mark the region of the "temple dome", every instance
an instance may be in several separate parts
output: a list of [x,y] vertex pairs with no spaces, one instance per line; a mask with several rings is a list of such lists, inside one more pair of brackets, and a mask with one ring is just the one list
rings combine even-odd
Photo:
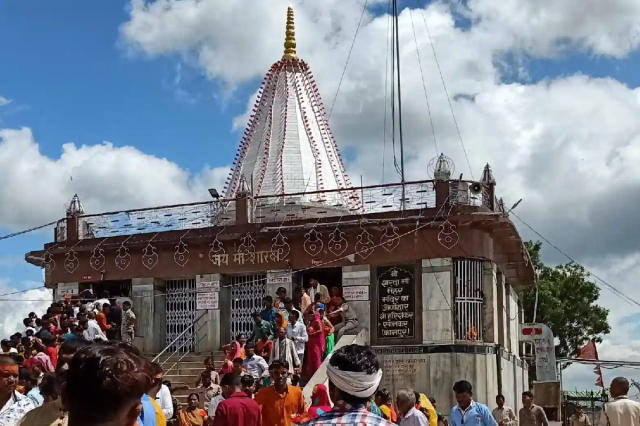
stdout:
[[[245,181],[254,197],[305,193],[352,188],[335,140],[331,132],[318,88],[308,65],[297,56],[295,37],[293,8],[289,7],[286,28],[285,51],[281,60],[272,65],[263,81],[247,127],[242,138],[225,190],[225,198],[235,198],[240,190],[241,180]],[[344,206],[351,210],[360,205],[360,199],[344,190]],[[311,195],[302,197],[301,201],[322,201],[322,197]]]

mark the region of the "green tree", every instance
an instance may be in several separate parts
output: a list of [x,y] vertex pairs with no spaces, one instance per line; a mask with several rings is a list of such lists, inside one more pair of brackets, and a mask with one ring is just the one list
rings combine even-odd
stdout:
[[[534,242],[530,241],[525,243],[530,255],[534,267],[539,277],[537,286],[530,286],[524,292],[522,299],[524,314],[526,322],[533,322],[534,312],[537,312],[535,322],[548,325],[559,342],[556,348],[556,356],[560,358],[573,357],[582,346],[592,339],[601,342],[602,336],[610,332],[610,326],[607,319],[609,311],[597,304],[600,294],[600,289],[590,278],[590,274],[580,265],[573,262],[559,265],[553,268],[543,264],[540,259],[540,252],[542,245],[540,241]],[[538,301],[536,310],[536,289],[538,293]]]

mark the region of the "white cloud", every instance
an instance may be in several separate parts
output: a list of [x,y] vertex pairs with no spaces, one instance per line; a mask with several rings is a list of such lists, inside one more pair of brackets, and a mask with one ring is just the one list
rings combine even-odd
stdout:
[[[423,12],[432,37],[427,37],[422,11],[404,9],[399,19],[402,61],[403,117],[407,178],[425,179],[424,166],[436,153],[431,133],[413,32],[415,28],[439,150],[456,160],[457,172],[478,177],[486,161],[492,165],[498,184],[498,193],[509,205],[524,198],[516,213],[562,248],[625,293],[637,298],[635,278],[640,271],[639,217],[632,213],[640,207],[640,173],[636,165],[640,159],[640,91],[611,78],[595,79],[582,74],[527,84],[503,84],[502,73],[528,76],[526,57],[553,57],[568,51],[622,58],[640,47],[640,3],[633,0],[559,0],[514,0],[507,5],[490,0],[473,0],[453,3],[457,16],[445,3],[433,2]],[[133,0],[130,19],[121,26],[121,41],[133,52],[151,55],[179,54],[231,88],[263,76],[271,64],[281,58],[286,2],[279,0],[268,2],[237,0],[220,3],[213,0],[145,1]],[[365,15],[330,123],[341,148],[353,147],[357,156],[347,167],[352,176],[364,175],[365,183],[379,183],[382,175],[383,130],[387,16]],[[362,2],[313,1],[295,3],[298,54],[311,64],[328,111],[331,106],[360,15]],[[618,323],[622,317],[638,311],[604,289],[601,303],[611,309],[610,320],[614,332],[602,343],[602,356],[632,357],[640,336],[632,337]],[[471,164],[470,172],[455,128],[430,44],[436,48],[440,65],[450,96],[467,95],[452,103]],[[564,376],[580,387],[596,381],[590,368],[571,366]],[[254,102],[250,99],[245,113],[234,120],[234,129],[244,127]],[[385,181],[396,181],[388,154]],[[469,29],[457,28],[454,22],[462,16],[472,23]],[[567,261],[546,245],[545,256],[554,255],[556,261]],[[524,237],[538,238],[521,226]],[[391,153],[391,141],[386,142],[386,153]],[[611,372],[605,371],[605,381],[612,379]]]
[[87,212],[113,211],[119,209],[148,207],[165,204],[173,204],[208,199],[207,188],[214,187],[221,188],[228,174],[228,167],[213,168],[205,167],[194,175],[171,161],[145,154],[133,147],[116,148],[109,141],[99,145],[79,147],[69,142],[62,146],[62,155],[57,159],[48,158],[41,153],[30,128],[17,129],[0,129],[0,223],[3,227],[17,229],[45,223],[64,216],[64,206],[77,192]]
[[505,3],[488,0],[469,0],[472,17],[478,22],[479,26],[487,31],[500,31],[494,35],[504,37],[504,41],[533,55],[550,56],[576,48],[599,55],[609,55],[617,57],[623,57],[640,46],[640,3],[634,0],[601,1],[597,0],[516,0]]
[[2,107],[8,105],[13,101],[2,96],[0,96],[0,107]]
[[[0,338],[7,338],[15,333],[24,331],[23,319],[27,317],[30,312],[34,312],[39,316],[45,314],[52,301],[52,295],[50,290],[46,289],[30,290],[26,292],[15,294],[9,294],[18,291],[10,285],[7,280],[0,279],[0,293],[9,295],[0,297],[0,309],[4,313],[0,319]],[[24,283],[27,288],[37,287],[38,283]]]

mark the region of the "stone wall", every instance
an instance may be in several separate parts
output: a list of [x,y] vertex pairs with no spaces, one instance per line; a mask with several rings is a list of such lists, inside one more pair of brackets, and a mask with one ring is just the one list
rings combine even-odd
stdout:
[[133,310],[136,316],[136,330],[134,344],[144,353],[151,354],[160,352],[164,348],[166,331],[165,329],[166,319],[162,314],[165,308],[164,297],[164,281],[153,278],[134,278],[132,281],[132,290]]
[[342,267],[342,280],[343,292],[346,287],[360,286],[362,289],[366,289],[368,296],[367,300],[347,300],[349,307],[354,310],[358,318],[358,330],[363,330],[362,337],[365,344],[370,344],[371,308],[371,296],[370,288],[371,284],[370,265],[356,265],[354,266],[346,266]]
[[441,258],[437,259],[422,259],[422,319],[423,343],[442,342],[451,342],[454,340],[452,303],[453,297],[453,271],[452,260],[449,258]]
[[[221,347],[221,328],[220,301],[217,309],[202,311],[197,312],[196,318],[200,316],[202,312],[206,312],[204,316],[196,325],[196,329],[197,333],[196,338],[197,343],[196,350],[200,353],[218,351]],[[216,282],[221,283],[221,279],[220,274],[205,274],[196,276],[196,283],[205,282]]]

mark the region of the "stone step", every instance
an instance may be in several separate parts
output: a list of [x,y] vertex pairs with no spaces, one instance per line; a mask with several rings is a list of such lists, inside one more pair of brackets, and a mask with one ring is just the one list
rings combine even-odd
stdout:
[[[198,362],[202,365],[206,359],[210,357],[216,362],[221,362],[225,359],[225,355],[222,353],[214,353],[216,354],[199,355],[189,354],[183,357],[182,361],[193,362]],[[179,359],[184,355],[180,354],[164,354],[155,361],[162,363],[166,362],[168,360],[175,360]],[[153,360],[156,356],[148,355],[147,354],[146,358]]]

